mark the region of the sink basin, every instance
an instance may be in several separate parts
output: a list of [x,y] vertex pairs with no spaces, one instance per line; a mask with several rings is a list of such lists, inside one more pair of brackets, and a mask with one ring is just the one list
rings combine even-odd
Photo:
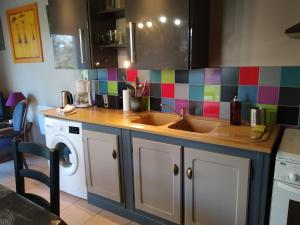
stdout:
[[150,114],[131,121],[131,123],[135,123],[139,124],[155,126],[162,126],[174,121],[178,120],[178,116],[174,115],[160,113],[156,113],[154,114]]
[[220,124],[219,122],[203,120],[191,118],[185,118],[169,126],[169,128],[174,129],[192,132],[201,133],[208,133],[215,129]]

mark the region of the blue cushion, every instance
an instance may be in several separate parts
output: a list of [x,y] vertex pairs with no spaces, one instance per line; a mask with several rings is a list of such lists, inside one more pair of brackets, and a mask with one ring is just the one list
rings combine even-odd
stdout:
[[4,139],[0,139],[0,152],[1,150],[1,149],[6,148],[8,146],[12,145],[12,140],[7,138],[2,138]]
[[16,132],[21,132],[23,129],[23,118],[26,108],[26,103],[23,101],[22,101],[18,103],[14,110],[13,117],[13,130]]

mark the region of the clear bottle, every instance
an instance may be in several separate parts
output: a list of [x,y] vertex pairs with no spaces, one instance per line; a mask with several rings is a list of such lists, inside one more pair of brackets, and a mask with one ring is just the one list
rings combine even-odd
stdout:
[[241,102],[237,100],[237,95],[235,95],[233,100],[231,101],[230,106],[230,124],[233,125],[241,125]]

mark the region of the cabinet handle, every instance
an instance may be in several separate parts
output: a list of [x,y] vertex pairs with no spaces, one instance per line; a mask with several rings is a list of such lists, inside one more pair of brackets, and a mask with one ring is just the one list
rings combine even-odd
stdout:
[[135,45],[134,41],[135,43],[134,38],[134,23],[130,22],[129,23],[129,44],[130,58],[130,62],[133,63],[135,62],[135,56],[134,43]]
[[85,58],[84,48],[83,37],[83,29],[81,28],[79,28],[79,37],[80,51],[80,55],[81,63],[84,64],[86,63]]
[[192,173],[192,169],[189,167],[186,172],[187,177],[190,179],[191,179],[193,174]]
[[174,175],[177,176],[179,172],[179,168],[178,165],[174,164],[173,171]]
[[117,154],[116,150],[113,150],[112,155],[113,159],[116,159],[117,158]]

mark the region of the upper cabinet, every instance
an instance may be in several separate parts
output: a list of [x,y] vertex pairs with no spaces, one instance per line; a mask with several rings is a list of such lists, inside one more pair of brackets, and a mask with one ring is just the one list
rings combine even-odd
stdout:
[[138,69],[186,69],[198,67],[206,67],[208,58],[208,48],[209,4],[207,0],[166,0],[162,1],[158,0],[126,0],[125,8],[127,27],[127,55],[130,62],[130,67]]
[[50,32],[53,42],[55,67],[59,69],[85,69],[90,68],[91,63],[90,56],[89,28],[88,23],[88,4],[86,0],[49,0],[48,3],[47,10],[49,25]]

